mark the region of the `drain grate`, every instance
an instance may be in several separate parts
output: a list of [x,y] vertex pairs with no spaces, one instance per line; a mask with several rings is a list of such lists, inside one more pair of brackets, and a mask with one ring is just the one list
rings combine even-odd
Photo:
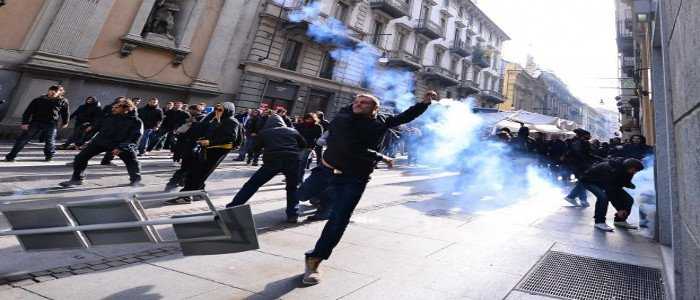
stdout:
[[516,289],[523,291],[545,295],[571,299],[638,300],[647,299],[654,300],[664,300],[664,290],[661,272],[657,269],[585,257],[550,250],[541,262],[519,285]]

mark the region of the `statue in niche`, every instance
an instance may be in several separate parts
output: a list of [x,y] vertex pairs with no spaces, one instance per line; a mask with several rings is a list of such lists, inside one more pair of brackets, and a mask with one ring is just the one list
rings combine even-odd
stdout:
[[144,31],[147,33],[159,34],[165,36],[167,39],[174,40],[174,34],[173,30],[175,25],[175,15],[180,9],[179,5],[174,0],[158,0],[155,5],[151,16]]

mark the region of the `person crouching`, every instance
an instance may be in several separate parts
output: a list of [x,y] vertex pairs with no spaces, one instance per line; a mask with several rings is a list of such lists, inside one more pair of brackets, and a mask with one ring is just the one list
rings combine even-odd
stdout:
[[285,177],[286,190],[287,196],[287,206],[286,210],[287,222],[292,223],[298,223],[298,214],[297,209],[298,201],[296,193],[299,179],[298,174],[300,166],[299,158],[301,150],[307,147],[305,139],[301,136],[297,130],[287,127],[282,117],[276,114],[272,114],[268,118],[256,141],[255,147],[254,151],[259,153],[260,148],[263,150],[263,166],[259,168],[243,186],[227,206],[232,207],[245,204],[255,193],[262,186],[279,173],[283,173]]
[[142,134],[142,123],[140,119],[130,112],[134,111],[136,107],[131,100],[125,100],[113,105],[111,108],[112,113],[103,120],[96,129],[98,135],[83,149],[76,155],[73,164],[73,174],[70,180],[60,183],[61,186],[66,187],[83,184],[85,176],[84,172],[91,158],[103,152],[108,152],[118,157],[125,163],[130,179],[130,186],[139,186],[141,181],[140,170],[140,165],[137,159],[137,144]]
[[595,223],[595,228],[603,231],[610,232],[614,230],[607,225],[605,220],[609,202],[616,208],[617,212],[614,219],[614,226],[626,229],[636,229],[637,226],[630,224],[626,221],[630,213],[633,203],[633,198],[622,188],[626,187],[634,190],[635,186],[631,181],[634,175],[644,168],[643,163],[636,159],[613,158],[597,164],[588,169],[581,177],[581,182],[585,188],[596,196],[596,200],[594,217]]

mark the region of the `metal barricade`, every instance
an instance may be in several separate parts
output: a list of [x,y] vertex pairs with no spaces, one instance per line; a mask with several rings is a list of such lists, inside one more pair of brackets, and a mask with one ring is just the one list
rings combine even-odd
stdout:
[[[184,255],[201,255],[235,253],[259,248],[254,220],[249,206],[245,205],[223,209],[216,209],[205,191],[191,191],[190,192],[135,194],[123,196],[119,198],[111,197],[82,201],[66,202],[50,207],[14,209],[7,205],[0,206],[0,210],[6,217],[12,229],[0,231],[0,236],[15,235],[24,251],[50,250],[59,250],[131,243],[179,243]],[[196,214],[172,216],[168,218],[149,219],[145,212],[143,204],[149,202],[160,202],[164,200],[184,196],[202,197],[210,211]],[[171,225],[175,235],[175,239],[165,239],[156,226]]]

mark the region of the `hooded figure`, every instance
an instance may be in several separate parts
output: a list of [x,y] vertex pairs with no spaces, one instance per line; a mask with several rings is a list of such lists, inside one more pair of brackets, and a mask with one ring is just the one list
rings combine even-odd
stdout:
[[[201,122],[194,124],[186,134],[193,138],[196,142],[192,155],[195,160],[189,167],[190,171],[186,173],[184,188],[180,191],[186,191],[203,190],[205,187],[205,181],[231,150],[239,145],[241,140],[241,126],[234,117],[235,107],[233,103],[229,102],[215,104],[214,111],[204,118]],[[189,197],[181,197],[167,201],[166,204],[186,204],[198,199],[193,199]]]
[[266,122],[262,128],[254,146],[258,153],[262,148],[263,154],[263,164],[242,187],[227,207],[231,207],[245,204],[255,193],[258,189],[279,173],[283,173],[285,177],[286,190],[287,194],[287,206],[286,211],[287,217],[287,221],[291,223],[297,223],[298,217],[297,207],[298,203],[297,193],[297,189],[299,181],[298,176],[298,171],[300,167],[299,161],[299,157],[301,150],[307,147],[305,140],[296,129],[287,127],[281,116],[274,114],[267,118]]
[[85,103],[81,105],[70,115],[70,119],[75,121],[75,123],[72,135],[66,141],[59,149],[70,149],[68,148],[76,149],[81,146],[91,137],[92,128],[100,119],[102,113],[99,102],[94,97],[90,96],[85,99]]

